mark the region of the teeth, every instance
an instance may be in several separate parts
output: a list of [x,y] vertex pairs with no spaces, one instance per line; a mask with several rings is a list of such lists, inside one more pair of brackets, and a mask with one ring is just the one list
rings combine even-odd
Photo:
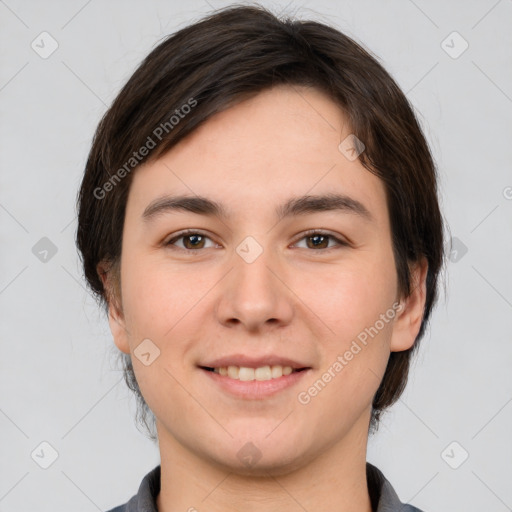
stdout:
[[214,368],[214,372],[227,377],[243,381],[253,381],[251,380],[265,381],[289,375],[296,370],[294,370],[289,366],[282,366],[278,365],[272,366],[267,366],[256,368],[257,369],[246,367],[230,366],[226,367]]
[[272,374],[271,367],[269,366],[266,366],[255,369],[254,374],[254,378],[259,381],[269,380],[272,378]]

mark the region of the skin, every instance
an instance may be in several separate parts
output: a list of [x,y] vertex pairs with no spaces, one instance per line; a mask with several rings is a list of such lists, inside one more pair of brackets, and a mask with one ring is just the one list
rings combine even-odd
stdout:
[[[340,109],[326,95],[314,89],[281,86],[265,91],[211,118],[164,156],[137,168],[128,198],[122,244],[120,302],[110,304],[109,320],[115,343],[121,351],[132,354],[134,370],[143,395],[157,420],[162,476],[157,505],[160,512],[195,509],[214,511],[283,511],[310,510],[371,512],[365,472],[366,450],[372,399],[382,379],[390,352],[410,349],[420,328],[425,298],[426,263],[412,267],[414,290],[407,299],[399,295],[384,185],[357,160],[349,161],[337,147],[351,132]],[[196,364],[235,353],[288,355],[312,367],[300,383],[263,400],[236,399],[222,391]],[[276,220],[274,208],[294,196],[340,192],[364,204],[372,219],[347,211],[317,212]],[[318,380],[365,328],[371,326],[401,298],[402,310],[307,404],[300,404],[296,396]],[[141,219],[147,205],[164,194],[203,195],[223,204],[231,216],[226,219],[180,211],[167,212],[148,221]],[[252,264],[240,257],[235,248],[249,235],[261,245],[263,252]],[[160,349],[160,356],[147,367],[132,352],[147,337]],[[236,454],[249,441],[258,449],[262,457],[248,468]],[[348,244],[339,245],[329,237],[317,248],[304,232],[311,229],[324,230]],[[196,229],[205,236],[195,249],[190,236],[164,245],[183,229]]]

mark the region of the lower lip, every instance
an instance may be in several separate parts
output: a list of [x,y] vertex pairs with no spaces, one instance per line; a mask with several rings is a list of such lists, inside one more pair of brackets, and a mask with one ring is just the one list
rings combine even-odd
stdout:
[[217,373],[199,368],[204,373],[225,391],[237,397],[248,399],[259,400],[264,399],[296,384],[303,379],[305,375],[309,373],[310,369],[303,370],[299,372],[293,372],[288,375],[265,381],[251,380],[253,381],[242,381],[237,379],[233,379],[227,376],[223,376]]

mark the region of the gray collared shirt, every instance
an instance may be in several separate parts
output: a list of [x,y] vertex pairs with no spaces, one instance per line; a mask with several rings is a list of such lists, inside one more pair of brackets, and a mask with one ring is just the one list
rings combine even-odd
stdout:
[[[366,464],[368,485],[372,506],[373,512],[423,512],[414,506],[402,503],[391,485],[386,479],[380,470],[371,464]],[[156,499],[160,490],[160,466],[157,466],[144,477],[139,488],[138,493],[131,498],[128,502],[113,509],[107,512],[158,512],[156,504]]]

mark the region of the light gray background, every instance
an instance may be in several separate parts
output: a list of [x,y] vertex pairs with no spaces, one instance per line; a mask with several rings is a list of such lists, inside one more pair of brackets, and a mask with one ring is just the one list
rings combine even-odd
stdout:
[[[160,461],[157,448],[134,428],[135,403],[123,382],[107,322],[86,291],[74,243],[76,194],[95,127],[99,119],[137,65],[162,37],[226,3],[200,0],[183,5],[176,1],[30,1],[0,0],[0,169],[1,271],[0,278],[1,346],[0,369],[0,511],[101,511],[125,502],[138,488],[141,478]],[[440,169],[442,206],[457,246],[446,272],[447,291],[434,314],[431,329],[414,364],[409,386],[399,403],[385,416],[379,432],[370,442],[368,458],[382,469],[402,498],[430,512],[512,510],[512,342],[512,234],[512,1],[338,1],[306,0],[300,3],[262,3],[279,11],[330,22],[376,53],[416,107]],[[40,468],[30,455],[45,440],[58,451],[58,459],[47,469]],[[42,31],[48,31],[60,46],[45,60],[30,47]],[[44,263],[31,250],[42,237],[50,238],[58,252]],[[470,47],[457,58],[450,57],[465,43],[451,32],[457,31]],[[458,464],[467,450],[469,457],[457,470],[449,466]]]

